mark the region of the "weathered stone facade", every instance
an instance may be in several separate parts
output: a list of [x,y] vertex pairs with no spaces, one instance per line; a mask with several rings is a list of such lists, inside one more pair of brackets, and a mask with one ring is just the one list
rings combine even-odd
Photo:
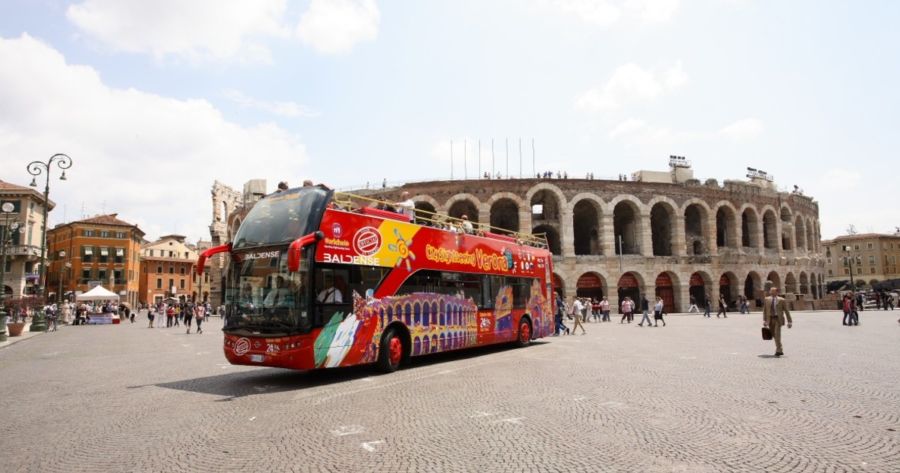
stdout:
[[753,302],[762,296],[767,280],[778,286],[799,307],[810,306],[801,301],[818,299],[824,293],[825,269],[821,253],[818,203],[808,196],[777,191],[771,182],[726,181],[723,186],[711,179],[704,185],[693,179],[678,183],[662,183],[576,179],[480,179],[413,183],[375,193],[381,199],[398,201],[406,191],[419,209],[459,216],[465,213],[472,222],[526,232],[545,233],[555,258],[555,283],[568,299],[577,295],[608,297],[611,304],[619,305],[619,295],[656,294],[662,296],[669,311],[687,311],[692,294],[701,303],[705,292],[716,302],[721,291],[734,309],[734,302],[743,294]]

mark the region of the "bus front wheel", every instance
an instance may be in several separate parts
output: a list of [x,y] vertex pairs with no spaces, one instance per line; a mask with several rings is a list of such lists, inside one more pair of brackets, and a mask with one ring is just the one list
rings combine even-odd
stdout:
[[516,346],[520,347],[524,347],[530,344],[532,335],[532,328],[530,319],[527,317],[523,317],[520,319],[518,333],[516,342]]
[[394,328],[389,328],[383,336],[381,341],[377,363],[379,370],[388,373],[396,371],[399,367],[403,358],[403,343],[400,336]]

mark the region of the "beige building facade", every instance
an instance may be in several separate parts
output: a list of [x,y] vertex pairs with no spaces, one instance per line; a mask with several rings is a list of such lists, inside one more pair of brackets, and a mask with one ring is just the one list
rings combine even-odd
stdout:
[[141,249],[141,265],[139,301],[144,304],[157,303],[168,297],[179,299],[205,300],[209,298],[210,279],[208,270],[202,277],[197,275],[196,266],[199,254],[197,247],[186,242],[186,237],[181,235],[166,235],[153,242],[143,245]]
[[[38,294],[39,280],[38,282],[43,222],[43,215],[45,202],[42,194],[32,188],[0,181],[0,205],[9,203],[13,211],[0,213],[0,235],[5,236],[6,264],[3,280],[0,284],[0,290],[4,291],[6,297],[15,299]],[[55,205],[51,200],[48,210],[52,210]]]
[[871,286],[883,281],[894,279],[900,279],[900,234],[879,234],[867,233],[841,236],[831,240],[824,241],[823,246],[825,250],[826,268],[826,278],[827,282],[850,281],[852,272],[853,284],[858,287]]

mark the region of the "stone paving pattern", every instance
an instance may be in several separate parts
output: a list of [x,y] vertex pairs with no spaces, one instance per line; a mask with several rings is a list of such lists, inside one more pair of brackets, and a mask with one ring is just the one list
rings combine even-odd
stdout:
[[367,471],[716,472],[900,472],[899,313],[863,312],[860,327],[842,327],[837,312],[795,314],[795,327],[784,334],[786,358],[771,358],[775,346],[760,339],[761,316],[732,315],[727,319],[673,316],[667,328],[644,328],[617,323],[587,324],[589,334],[545,339],[525,349],[492,348],[420,359],[409,368],[383,376],[366,367],[305,373],[276,369],[229,366],[222,355],[220,320],[210,320],[203,335],[186,335],[182,329],[147,328],[145,317],[134,325],[69,327],[0,349],[0,470],[7,472]]

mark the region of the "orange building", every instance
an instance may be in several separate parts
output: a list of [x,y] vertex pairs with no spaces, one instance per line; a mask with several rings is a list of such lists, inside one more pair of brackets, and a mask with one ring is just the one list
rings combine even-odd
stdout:
[[71,300],[73,296],[89,290],[95,286],[100,285],[121,296],[121,300],[134,305],[139,299],[140,251],[144,233],[138,226],[118,219],[116,214],[109,214],[58,225],[48,232],[48,268],[46,292],[51,300],[60,300],[60,293]]
[[147,304],[156,303],[166,298],[201,300],[208,300],[210,283],[209,271],[205,271],[203,276],[202,285],[196,273],[196,265],[198,257],[198,248],[185,242],[186,237],[181,235],[167,235],[154,242],[143,244],[141,251],[141,272],[139,278],[139,302]]

